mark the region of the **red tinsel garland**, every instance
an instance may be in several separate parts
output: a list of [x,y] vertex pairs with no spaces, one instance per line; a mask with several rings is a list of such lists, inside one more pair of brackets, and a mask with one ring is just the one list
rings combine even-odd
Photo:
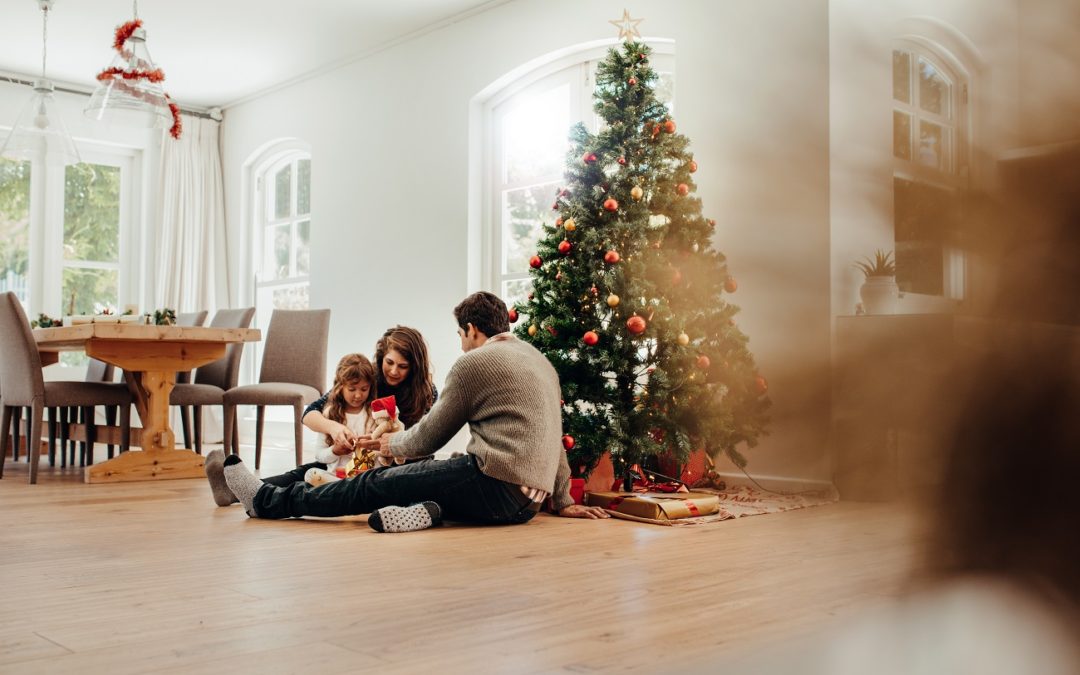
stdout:
[[[96,78],[101,81],[120,76],[121,80],[118,85],[124,86],[123,80],[144,80],[154,83],[163,82],[165,77],[163,72],[159,67],[153,70],[137,69],[125,69],[114,67],[103,69]],[[123,49],[125,43],[142,24],[141,19],[135,19],[117,27],[114,38],[113,48],[125,58],[130,58],[130,54]],[[179,107],[173,102],[168,94],[163,92],[166,101],[173,118],[173,123],[169,130],[170,135],[175,139],[179,139],[182,132],[182,125]],[[123,86],[130,95],[143,100],[148,100],[147,96],[142,92],[133,88]]]

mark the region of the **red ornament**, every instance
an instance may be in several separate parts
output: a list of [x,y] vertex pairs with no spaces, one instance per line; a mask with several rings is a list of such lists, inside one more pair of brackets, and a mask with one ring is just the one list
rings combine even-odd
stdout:
[[595,285],[591,287],[590,291],[593,296],[597,296],[598,294],[598,289]]
[[680,269],[675,268],[672,274],[671,281],[672,285],[677,285],[681,283],[682,279],[682,274]]
[[689,189],[688,185],[684,183],[679,183],[676,189],[677,193],[681,196],[685,196],[689,193]]
[[567,452],[575,447],[575,440],[572,436],[568,435],[564,435],[562,438],[562,443]]
[[535,255],[530,258],[529,263],[530,267],[534,269],[539,269],[542,264],[542,259],[537,255]]
[[618,202],[613,198],[609,198],[604,201],[603,206],[604,209],[610,212],[613,212],[617,210],[619,206]]
[[557,331],[551,326],[547,326],[547,328],[546,328],[551,336],[557,336]]
[[613,249],[607,251],[604,256],[604,261],[609,264],[615,264],[620,261],[620,257],[617,251]]
[[638,335],[645,331],[647,325],[645,319],[639,316],[635,315],[627,320],[626,325],[629,332],[634,335]]
[[556,227],[561,227],[563,224],[563,219],[564,218],[560,217],[556,219],[555,224]]
[[597,344],[599,340],[599,335],[595,332],[590,330],[590,331],[585,332],[582,339],[585,344],[589,346],[593,346]]
[[697,171],[698,167],[698,166],[696,162],[697,161],[691,160],[688,165],[688,169],[690,173],[693,173]]
[[564,239],[559,243],[557,248],[560,253],[565,255],[570,253],[572,249],[572,245],[569,241]]
[[759,395],[763,395],[767,392],[768,388],[768,384],[765,378],[758,374],[755,378],[755,385]]
[[628,80],[628,85],[632,86],[636,86],[637,84],[637,79],[634,77],[630,77]]
[[657,123],[653,125],[651,134],[653,139],[655,139],[659,134],[661,130],[661,125]]
[[617,163],[620,165],[626,165],[626,161],[625,157],[621,156],[617,159]]
[[732,276],[728,275],[725,280],[724,285],[725,291],[729,293],[733,293],[737,290],[738,286],[736,279]]
[[535,293],[531,292],[527,295],[527,299],[531,301],[532,300],[534,299],[534,294]]
[[587,152],[583,155],[582,159],[584,163],[593,163],[597,161],[597,155],[592,152]]
[[508,311],[508,319],[510,323],[515,323],[519,318],[517,310],[514,308],[510,308]]
[[676,129],[676,125],[673,120],[669,119],[664,122],[663,127],[664,131],[668,133],[674,133]]
[[556,273],[555,279],[556,281],[560,281],[562,277],[561,271],[560,271]]
[[700,369],[704,370],[708,370],[711,366],[711,362],[708,356],[702,354],[697,358],[696,362],[696,366]]

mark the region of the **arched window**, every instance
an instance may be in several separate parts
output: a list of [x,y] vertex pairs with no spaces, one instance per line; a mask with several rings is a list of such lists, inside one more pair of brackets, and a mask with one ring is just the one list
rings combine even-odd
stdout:
[[969,78],[960,65],[929,45],[912,39],[896,42],[892,53],[893,75],[893,128],[895,253],[898,283],[902,292],[960,300],[964,298],[965,276],[965,257],[961,247],[962,193],[968,187],[969,171],[970,126],[968,110]]
[[[482,153],[479,232],[470,243],[470,269],[481,271],[469,284],[499,294],[508,304],[525,298],[530,289],[528,261],[534,251],[543,223],[553,221],[551,205],[563,179],[570,126],[581,121],[595,133],[599,121],[592,109],[596,67],[613,43],[588,46],[567,55],[543,57],[541,65],[526,65],[478,96],[482,123],[482,148],[473,148]],[[674,44],[658,41],[649,43],[653,49],[652,64],[661,76],[657,85],[659,97],[672,109],[674,104]]]
[[309,305],[310,267],[310,184],[311,162],[309,153],[290,152],[270,163],[260,174],[256,182],[256,239],[254,268],[256,272],[255,290],[257,314],[267,320],[273,309],[307,309]]

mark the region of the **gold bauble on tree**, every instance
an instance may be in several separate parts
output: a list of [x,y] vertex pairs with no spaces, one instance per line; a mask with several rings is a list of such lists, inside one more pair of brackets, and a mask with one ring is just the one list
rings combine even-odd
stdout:
[[620,299],[618,295],[614,294],[610,294],[607,299],[607,303],[609,307],[613,308],[619,305]]
[[684,346],[688,345],[690,340],[689,336],[685,333],[681,333],[677,336],[676,340],[679,345]]
[[631,189],[630,194],[631,198],[635,201],[640,201],[643,196],[643,189],[639,186],[635,186]]
[[530,337],[535,336],[538,331],[538,327],[534,324],[532,324],[529,326],[527,331]]

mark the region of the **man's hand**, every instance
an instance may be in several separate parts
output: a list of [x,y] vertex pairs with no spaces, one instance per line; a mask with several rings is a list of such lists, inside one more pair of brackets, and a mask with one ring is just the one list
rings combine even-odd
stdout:
[[369,435],[362,436],[357,439],[357,445],[365,449],[376,451],[379,456],[392,460],[394,456],[390,448],[390,438],[394,433],[385,433],[377,439],[371,439]]
[[599,507],[593,506],[587,506],[576,504],[572,504],[559,510],[558,515],[564,517],[594,519],[603,519],[612,517],[606,511]]

